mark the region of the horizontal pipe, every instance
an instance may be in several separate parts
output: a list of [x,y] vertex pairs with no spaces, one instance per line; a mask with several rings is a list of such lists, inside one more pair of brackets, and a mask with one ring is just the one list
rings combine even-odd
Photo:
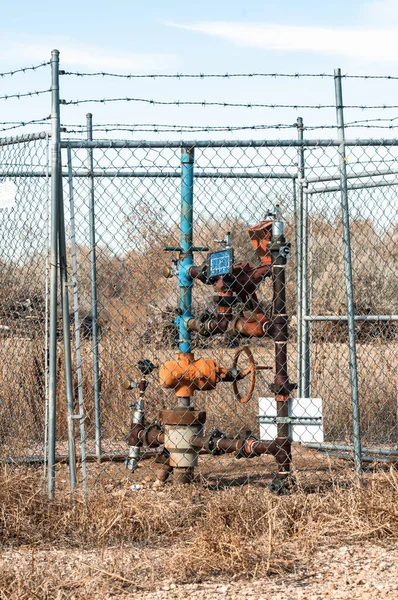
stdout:
[[[244,171],[238,172],[228,171],[230,172],[194,172],[194,177],[202,179],[262,179],[287,179],[291,180],[296,178],[297,174],[277,173],[248,173]],[[97,178],[181,178],[181,171],[134,171],[100,170],[93,170],[93,176]],[[51,177],[51,174],[45,171],[17,171],[13,169],[7,170],[0,170],[0,177],[31,177],[44,178]],[[73,177],[80,178],[87,178],[87,171],[73,171]],[[69,176],[67,172],[63,172],[62,176],[66,178]]]
[[[340,142],[335,139],[323,139],[287,140],[222,140],[218,141],[210,140],[173,141],[119,140],[62,140],[60,144],[62,148],[153,148],[176,148],[187,147],[210,148],[266,147],[270,148],[277,147],[328,147],[339,146]],[[378,146],[385,147],[398,146],[398,138],[384,139],[358,139],[349,139],[345,141],[345,146]],[[40,132],[5,138],[0,138],[0,146],[10,145],[43,139],[45,139],[51,136],[51,132]]]
[[[361,460],[362,463],[374,463],[376,462],[381,463],[394,464],[398,463],[398,456],[376,456],[362,455]],[[331,457],[338,458],[349,461],[353,461],[354,459],[353,454],[346,453],[337,451],[333,451],[329,450],[331,451],[327,451],[328,456]]]
[[0,146],[4,146],[11,145],[44,139],[51,137],[51,132],[39,132],[37,133],[25,134],[23,135],[4,138],[0,138]]
[[[43,464],[47,457],[40,456],[38,457],[13,457],[0,459],[0,464],[14,465],[35,464]],[[110,453],[108,454],[102,454],[100,458],[100,462],[122,462],[128,458],[128,453]],[[152,458],[163,452],[153,448],[149,449],[145,449],[141,454],[140,459]],[[55,457],[55,463],[67,464],[69,463],[69,459],[67,455],[59,455]],[[98,457],[94,454],[90,454],[85,457],[88,462],[98,462]],[[78,455],[77,459],[78,463],[80,459]]]
[[[334,322],[341,321],[345,322],[349,318],[345,315],[317,315],[315,316],[310,315],[302,317],[307,321],[314,322],[332,321]],[[398,315],[355,315],[354,318],[355,321],[398,321]]]
[[[384,170],[370,171],[371,172],[364,171],[357,173],[350,172],[346,175],[347,179],[354,179],[359,178],[380,176],[393,175],[397,175],[398,171],[396,170],[386,169],[388,170]],[[308,177],[303,180],[302,179],[302,183],[313,183],[333,181],[339,181],[340,179],[339,175],[324,175],[326,176],[312,177]]]
[[[353,446],[349,445],[325,444],[323,443],[303,443],[302,446],[327,451],[329,450],[336,451],[353,452]],[[363,450],[366,454],[370,455],[373,454],[377,455],[398,457],[398,449],[393,450],[383,449],[378,448],[374,449],[364,447]]]
[[[73,148],[77,149],[88,148],[127,148],[180,148],[184,147],[191,148],[230,148],[249,147],[258,148],[265,147],[269,148],[280,147],[334,147],[340,145],[340,141],[335,139],[319,139],[291,140],[288,139],[284,140],[221,140],[217,141],[211,140],[168,141],[124,140],[96,140],[92,141],[82,140],[61,140],[61,148]],[[362,139],[358,138],[345,140],[345,146],[378,146],[385,147],[398,146],[398,138],[386,139]]]
[[[346,187],[349,190],[372,189],[382,187],[389,187],[398,185],[397,181],[387,182],[383,182],[385,181],[377,183],[370,183],[354,184]],[[341,189],[338,185],[333,187],[318,189],[314,189],[308,190],[304,189],[304,193],[309,195],[325,193],[341,191]]]

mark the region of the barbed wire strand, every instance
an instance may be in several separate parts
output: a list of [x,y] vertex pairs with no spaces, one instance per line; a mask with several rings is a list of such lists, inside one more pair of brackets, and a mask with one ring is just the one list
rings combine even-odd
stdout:
[[[178,133],[187,132],[228,132],[250,130],[265,130],[296,129],[297,123],[289,124],[261,124],[230,126],[218,126],[206,125],[206,126],[171,124],[150,124],[146,123],[136,124],[100,123],[93,126],[93,130],[97,132],[128,132],[132,133],[139,132],[150,132],[161,133],[174,132]],[[345,124],[346,128],[388,129],[393,129],[398,127],[398,125],[385,125],[371,124],[372,119],[364,121],[355,121]],[[87,133],[86,125],[82,124],[61,124],[63,132],[72,133]],[[304,127],[308,131],[330,129],[335,129],[336,125],[324,124]],[[376,121],[393,121],[397,118],[391,119],[376,119]],[[364,123],[369,122],[369,124]]]
[[8,125],[8,127],[4,127],[0,128],[0,131],[7,131],[24,127],[26,126],[42,124],[48,124],[49,120],[49,117],[44,117],[46,118],[31,120],[32,121],[20,122],[0,122],[0,125]]
[[[123,97],[117,98],[102,98],[71,100],[60,100],[61,104],[66,105],[75,105],[91,103],[106,104],[106,103],[125,102],[144,103],[152,105],[173,106],[181,107],[182,106],[197,106],[206,107],[211,106],[241,108],[262,108],[277,109],[277,108],[298,110],[299,109],[336,109],[335,105],[310,104],[306,105],[294,104],[273,104],[251,103],[234,103],[214,101],[164,101],[141,98]],[[398,105],[384,105],[345,105],[343,109],[357,109],[361,110],[374,109],[398,109]]]
[[1,96],[0,95],[0,100],[20,99],[20,98],[37,96],[51,92],[51,89],[46,89],[48,90],[43,90],[27,92],[23,93],[8,94]]
[[[110,132],[114,131],[121,132],[164,132],[221,132],[246,130],[291,129],[296,128],[295,124],[258,125],[232,126],[209,126],[175,125],[147,124],[121,125],[117,124],[111,125],[101,125],[93,126],[93,130],[100,132]],[[87,131],[86,126],[62,125],[65,131],[72,133],[84,133]]]
[[[61,70],[60,75],[83,77],[109,77],[125,79],[181,79],[192,78],[196,79],[217,78],[221,79],[242,78],[293,78],[297,79],[302,78],[334,78],[334,74],[328,73],[220,73],[216,74],[206,73],[191,73],[185,74],[181,73],[171,74],[164,74],[160,73],[152,74],[129,74],[115,73],[103,71],[93,72],[87,72],[69,71]],[[342,74],[341,77],[347,79],[375,79],[398,80],[398,76],[386,75],[358,75]]]
[[2,78],[8,76],[12,76],[19,73],[25,73],[28,71],[35,71],[43,67],[47,66],[51,64],[50,61],[48,61],[37,65],[25,67],[23,67],[10,71],[4,72],[0,72],[0,78]]

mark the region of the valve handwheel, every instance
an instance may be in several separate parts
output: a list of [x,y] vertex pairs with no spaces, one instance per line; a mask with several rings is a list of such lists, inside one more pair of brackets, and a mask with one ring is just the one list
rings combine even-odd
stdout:
[[[256,365],[252,352],[248,346],[245,346],[238,349],[235,354],[232,368],[237,372],[237,376],[233,382],[233,389],[235,397],[239,402],[244,403],[248,402],[251,398],[255,387],[256,377],[256,370],[272,370],[272,367],[262,366]],[[246,377],[248,375],[250,375],[250,379],[248,392],[244,395],[240,393],[237,382]],[[249,362],[249,366],[242,370],[238,370],[237,366],[239,358],[242,353],[245,354]]]
[[[248,402],[251,398],[255,387],[256,373],[256,367],[253,355],[251,351],[248,346],[243,346],[236,351],[233,362],[233,368],[238,372],[238,376],[233,382],[233,389],[235,397],[239,402],[244,403]],[[248,392],[244,395],[241,395],[238,386],[237,382],[248,375],[250,375],[250,379]],[[239,358],[242,353],[244,353],[248,359],[250,365],[245,369],[239,371],[237,367]]]

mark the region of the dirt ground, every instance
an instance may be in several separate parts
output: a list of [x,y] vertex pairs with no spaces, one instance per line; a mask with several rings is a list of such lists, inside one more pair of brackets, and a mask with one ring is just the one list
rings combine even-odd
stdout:
[[[396,599],[398,595],[398,545],[367,543],[363,544],[347,545],[335,548],[326,548],[314,554],[308,566],[298,568],[292,573],[279,577],[253,577],[246,579],[244,573],[215,579],[180,585],[166,579],[158,585],[153,580],[154,575],[145,570],[144,576],[132,581],[120,574],[129,569],[131,563],[141,560],[136,549],[125,549],[122,560],[118,549],[110,548],[100,551],[65,550],[35,551],[31,548],[3,551],[0,559],[2,567],[10,571],[32,571],[44,572],[55,564],[63,581],[56,596],[47,595],[44,588],[38,593],[31,589],[26,598],[48,598],[65,599],[83,598],[78,591],[79,585],[84,579],[85,599],[108,600],[139,600],[182,599],[210,600],[222,598],[234,600],[245,598],[252,600],[379,600]],[[155,570],[156,563],[163,559],[162,552],[144,552],[142,558],[146,561],[151,560]],[[98,577],[103,577],[104,581],[98,590]],[[118,566],[116,574],[114,570],[116,561]]]
[[[16,467],[0,470],[0,600],[124,600],[187,599],[210,600],[218,598],[263,600],[382,600],[398,598],[398,479],[395,467],[376,467],[364,474],[363,483],[359,486],[351,468],[335,465],[324,472],[325,480],[314,479],[310,469],[291,494],[277,497],[254,482],[242,486],[214,487],[200,482],[190,486],[168,485],[161,489],[143,488],[138,492],[131,491],[126,480],[95,487],[87,499],[77,494],[72,501],[67,488],[58,491],[56,502],[49,502],[40,487],[41,473],[38,469]],[[59,465],[59,477],[68,475],[66,465]]]

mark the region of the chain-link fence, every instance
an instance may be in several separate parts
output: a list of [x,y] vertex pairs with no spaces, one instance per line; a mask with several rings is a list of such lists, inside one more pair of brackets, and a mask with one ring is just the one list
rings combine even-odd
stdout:
[[[129,481],[137,486],[162,478],[170,451],[160,442],[141,443],[139,469],[127,472],[123,463],[128,453],[130,422],[142,398],[145,434],[155,431],[163,443],[164,428],[161,411],[173,410],[179,403],[178,382],[164,388],[164,376],[158,374],[178,353],[179,282],[176,265],[180,258],[181,159],[178,144],[161,145],[112,143],[87,145],[78,142],[64,143],[63,170],[68,245],[78,301],[73,353],[75,403],[84,407],[84,438],[90,485],[99,478],[111,484]],[[353,452],[352,394],[346,302],[338,145],[330,143],[298,147],[294,142],[277,145],[199,145],[195,149],[193,197],[193,245],[210,249],[193,253],[195,265],[207,265],[208,254],[231,245],[241,274],[247,264],[255,266],[262,262],[250,239],[250,227],[268,219],[278,204],[283,215],[286,236],[293,244],[286,270],[287,313],[289,318],[288,370],[293,381],[298,378],[300,389],[287,417],[278,417],[293,433],[293,464],[298,475],[318,482],[326,468],[339,469]],[[393,242],[396,231],[394,169],[387,166],[396,160],[395,146],[350,146],[348,160],[352,258],[356,324],[358,382],[364,462],[393,455],[397,444],[396,313],[397,268]],[[273,278],[260,277],[255,292],[261,306],[261,314],[250,294],[252,281],[246,281],[248,295],[236,293],[230,282],[234,303],[225,308],[219,298],[225,290],[213,279],[194,281],[192,311],[200,326],[192,327],[192,348],[194,355],[230,369],[237,349],[249,344],[257,364],[271,369],[256,371],[256,385],[248,403],[240,403],[234,394],[232,382],[217,384],[213,390],[197,391],[190,401],[196,410],[207,412],[201,436],[229,440],[234,454],[217,452],[208,440],[199,451],[196,475],[213,486],[269,481],[274,468],[273,457],[242,451],[239,440],[275,438],[278,419],[270,390],[275,370],[275,338],[248,326],[260,314],[273,321]],[[59,454],[66,454],[67,421],[60,412],[57,436]],[[139,387],[127,392],[121,384],[127,379],[137,381],[147,379],[148,386],[142,396]],[[93,318],[93,263],[96,277],[97,332]],[[145,359],[157,367],[150,374],[139,369]],[[241,396],[248,391],[247,379],[237,382]],[[305,315],[300,304],[306,294]],[[225,324],[220,321],[220,312],[227,315]]]
[[45,422],[48,375],[46,355],[48,350],[48,323],[49,213],[49,139],[45,134],[28,136],[2,141],[0,145],[0,272],[1,276],[0,297],[1,372],[0,381],[0,459],[10,461],[32,462],[43,459],[45,453],[46,426]]
[[[141,447],[139,467],[133,473],[123,465],[128,456],[130,423],[139,399],[143,397],[146,432],[161,424],[160,411],[175,409],[179,398],[159,381],[158,370],[178,353],[179,285],[176,266],[180,251],[165,252],[165,247],[179,247],[181,222],[181,151],[177,144],[136,144],[63,142],[62,164],[72,350],[73,396],[77,463],[84,466],[85,485],[101,479],[112,485],[128,479],[135,485],[156,481],[168,457],[163,444]],[[292,381],[298,380],[297,399],[289,414],[293,445],[293,466],[299,475],[319,480],[326,466],[338,469],[353,452],[352,394],[347,319],[338,145],[332,144],[301,146],[294,143],[236,145],[199,145],[195,149],[193,196],[193,244],[209,250],[194,252],[195,265],[205,265],[210,253],[232,245],[235,264],[257,266],[262,262],[251,241],[250,228],[269,217],[279,204],[292,250],[286,269],[287,312],[289,319],[288,370]],[[1,176],[16,183],[15,203],[2,212],[2,303],[1,456],[6,461],[46,461],[46,399],[48,395],[48,310],[49,184],[48,139],[36,136],[2,145]],[[397,453],[397,285],[396,228],[395,145],[348,146],[347,163],[361,437],[365,461],[387,459]],[[202,326],[192,331],[192,349],[196,358],[212,359],[220,366],[231,369],[237,348],[250,346],[257,364],[272,369],[256,371],[255,389],[248,403],[238,402],[231,382],[221,382],[213,390],[197,391],[191,401],[196,410],[207,411],[202,435],[222,435],[235,444],[233,454],[200,449],[196,475],[214,487],[247,481],[268,482],[274,469],[273,456],[257,457],[238,450],[239,440],[275,437],[278,418],[269,399],[275,369],[274,338],[236,327],[236,318],[247,324],[259,313],[250,294],[235,294],[230,308],[220,306],[220,291],[215,279],[194,282],[192,312]],[[67,460],[68,425],[63,364],[64,353],[59,312],[58,367],[57,460]],[[260,277],[254,290],[265,318],[273,320],[273,278]],[[124,390],[125,379],[139,381],[145,377],[149,383],[142,397],[139,389]],[[228,323],[211,332],[205,325],[219,319],[220,310],[226,312]],[[143,376],[139,368],[145,359],[158,368]],[[237,383],[241,396],[249,390],[247,378]]]
[[71,487],[130,485],[134,489],[176,481],[198,481],[215,488],[252,482],[282,492],[298,479],[315,485],[352,463],[358,472],[373,461],[398,461],[397,386],[397,266],[396,140],[344,140],[340,73],[335,74],[339,140],[308,140],[301,118],[297,120],[298,139],[175,142],[120,140],[92,140],[92,122],[87,122],[88,140],[60,139],[60,108],[60,102],[58,52],[52,52],[52,132],[0,141],[1,316],[0,459],[6,462],[43,462],[48,479],[49,497],[53,497],[57,462],[68,462]]

